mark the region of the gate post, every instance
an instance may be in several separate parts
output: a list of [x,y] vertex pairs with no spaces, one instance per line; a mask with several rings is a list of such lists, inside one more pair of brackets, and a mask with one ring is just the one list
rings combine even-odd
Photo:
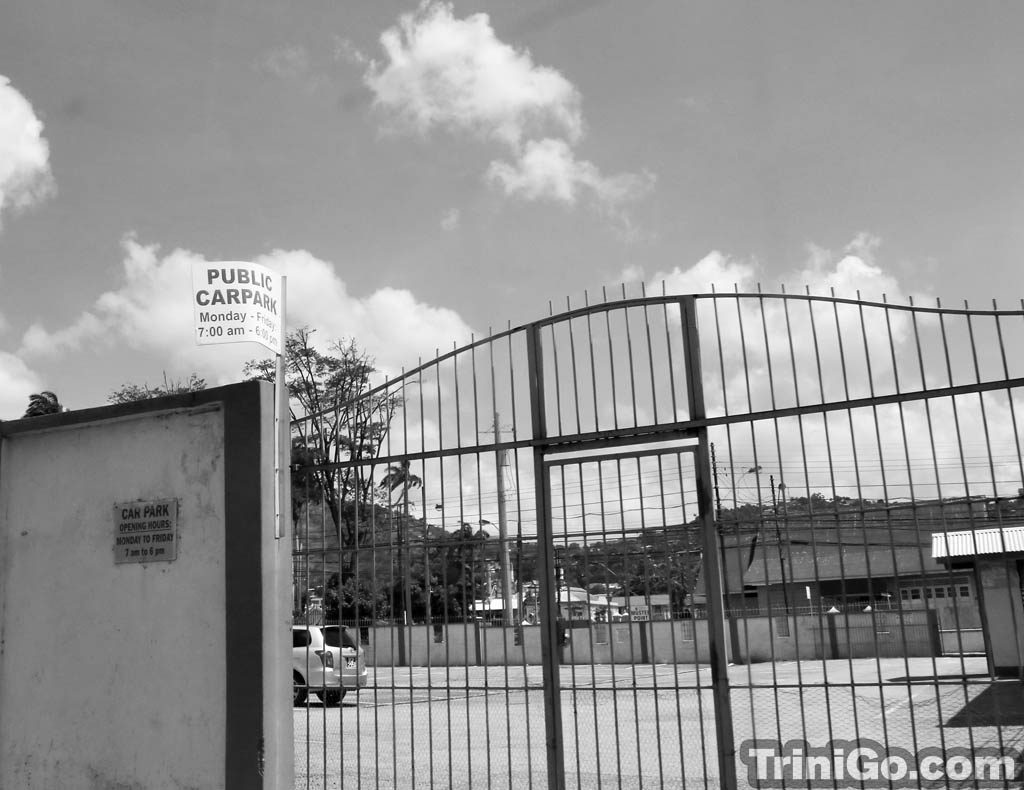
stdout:
[[[565,790],[565,781],[560,682],[560,647],[557,590],[555,579],[554,544],[550,510],[550,479],[544,460],[544,448],[539,444],[533,449],[539,562],[541,568],[540,579],[541,653],[545,710],[547,775],[549,790]],[[535,324],[528,328],[527,348],[530,399],[533,437],[537,441],[546,437],[546,424],[543,379],[543,361],[539,326]]]
[[[711,672],[720,777],[720,787],[737,787],[735,750],[728,671],[728,659],[719,540],[714,515],[713,482],[707,427],[701,426],[696,429],[698,441],[695,456],[695,467],[698,507],[701,526],[703,570],[706,581]],[[683,326],[689,417],[693,422],[706,418],[695,297],[685,296],[680,298]]]

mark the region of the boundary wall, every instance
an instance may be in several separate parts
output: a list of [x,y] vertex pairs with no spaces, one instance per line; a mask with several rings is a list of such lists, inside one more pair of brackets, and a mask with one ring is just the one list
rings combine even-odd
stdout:
[[[882,657],[939,656],[943,651],[935,612],[926,610],[826,615],[752,616],[727,620],[734,647],[729,659],[737,663]],[[660,663],[710,663],[710,647],[707,619],[601,624],[573,623],[560,650],[561,664]],[[411,664],[415,666],[533,665],[541,664],[541,628],[534,626],[498,627],[470,624],[420,625],[409,627]],[[389,626],[368,627],[369,644],[364,645],[368,666],[394,666],[398,659],[398,628]]]
[[[274,538],[274,388],[266,382],[250,382],[180,396],[0,423],[0,787],[22,790],[75,790],[292,789],[293,755],[290,674],[290,541]],[[132,554],[151,528],[162,528],[163,560]],[[158,513],[163,520],[125,527],[133,510]]]

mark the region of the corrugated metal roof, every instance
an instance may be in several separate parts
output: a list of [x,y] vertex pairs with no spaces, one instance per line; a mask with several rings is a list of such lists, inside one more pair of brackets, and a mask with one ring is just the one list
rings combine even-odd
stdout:
[[1024,526],[1008,527],[960,531],[944,533],[936,533],[932,535],[932,556],[936,559],[951,557],[963,557],[987,554],[997,554],[1017,552],[1024,552]]

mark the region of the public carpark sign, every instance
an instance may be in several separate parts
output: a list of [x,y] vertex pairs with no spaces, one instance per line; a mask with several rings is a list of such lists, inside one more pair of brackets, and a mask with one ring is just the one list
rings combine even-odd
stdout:
[[177,501],[173,499],[152,501],[136,501],[115,504],[113,508],[114,534],[114,556],[116,564],[173,561],[177,559],[177,543],[178,521]]
[[196,342],[201,345],[231,342],[259,342],[276,353],[280,353],[282,348],[283,303],[281,276],[267,267],[247,262],[200,262],[194,264],[192,271]]

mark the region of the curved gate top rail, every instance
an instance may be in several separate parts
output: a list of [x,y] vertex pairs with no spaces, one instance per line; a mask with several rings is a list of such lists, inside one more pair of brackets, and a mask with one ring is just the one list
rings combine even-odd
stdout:
[[[377,460],[385,464],[445,454],[556,444],[685,434],[698,428],[952,397],[1017,388],[1024,382],[1024,356],[1013,351],[1024,346],[1024,310],[927,307],[802,294],[715,293],[683,296],[660,295],[591,304],[493,334],[437,356],[368,391],[362,398],[394,397],[403,404],[403,431],[392,430]],[[703,415],[696,416],[688,399],[687,348],[698,364],[704,399]],[[294,423],[299,427],[311,418],[301,415]]]

